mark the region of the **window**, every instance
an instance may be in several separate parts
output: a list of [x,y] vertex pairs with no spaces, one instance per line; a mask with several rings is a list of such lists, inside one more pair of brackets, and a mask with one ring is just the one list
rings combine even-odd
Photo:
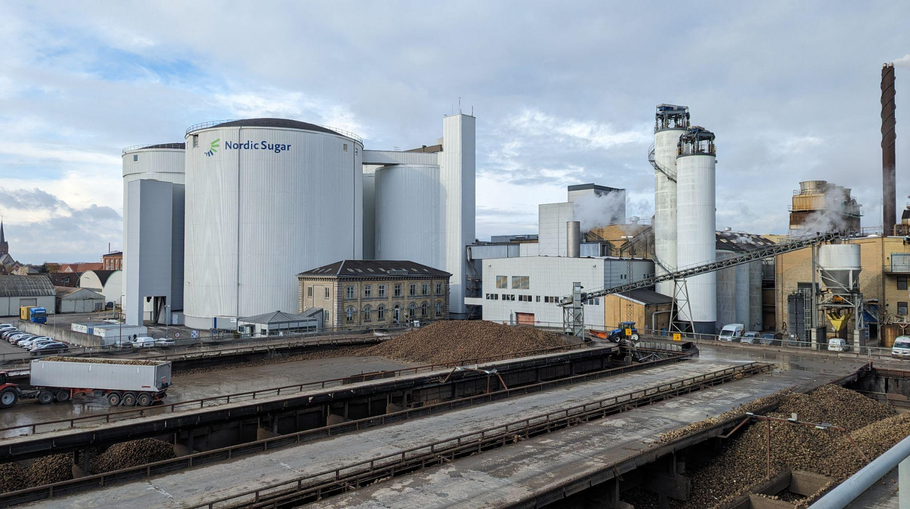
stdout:
[[532,296],[528,295],[519,295],[518,297],[520,302],[532,302]]
[[536,296],[536,302],[539,303],[540,303],[540,296]]
[[504,289],[507,288],[508,282],[508,277],[506,276],[496,276],[496,288]]
[[352,306],[348,306],[345,310],[346,321],[350,323],[354,322],[354,318],[356,313],[356,309]]
[[137,162],[138,160],[138,154],[134,154],[133,157],[133,162]]
[[402,293],[402,286],[400,283],[394,285],[394,294],[393,292],[394,297],[401,297]]
[[529,276],[512,276],[512,289],[525,289],[525,290],[529,289]]
[[423,283],[421,286],[421,295],[428,295],[429,293],[429,284],[427,283]]
[[313,298],[313,287],[311,286],[309,287],[307,287],[307,297]]
[[908,277],[906,276],[898,276],[897,279],[897,289],[900,290],[907,290],[908,288]]
[[193,142],[192,144],[193,148],[197,148],[198,146],[198,135],[193,135]]
[[330,295],[330,292],[328,287],[327,286],[324,290],[324,295],[325,299],[329,299]]
[[348,145],[349,144],[345,143],[343,145],[343,151],[346,152],[348,151]]
[[372,285],[364,285],[364,298],[371,298],[372,296]]
[[380,305],[377,310],[377,320],[380,321],[384,321],[385,319],[385,307],[381,305]]
[[368,305],[363,308],[363,321],[366,322],[370,322],[371,320],[372,307]]
[[346,289],[346,298],[350,300],[355,298],[355,287],[353,286],[347,286]]
[[416,311],[417,307],[416,303],[412,302],[411,302],[408,307],[408,319],[416,317]]
[[444,316],[443,311],[443,303],[439,301],[438,300],[435,304],[435,316],[438,317],[442,317]]
[[908,314],[908,303],[906,302],[898,302],[897,305],[897,314],[902,316]]
[[409,296],[416,296],[417,289],[417,285],[413,283],[409,285]]
[[428,303],[425,302],[421,304],[421,317],[424,318],[428,317]]
[[438,282],[436,283],[435,284],[435,294],[437,295],[441,295],[442,293],[442,283]]
[[378,297],[383,298],[386,296],[386,285],[382,284],[381,284],[377,286]]
[[393,309],[393,318],[395,322],[400,322],[401,318],[401,308],[399,304],[396,304]]

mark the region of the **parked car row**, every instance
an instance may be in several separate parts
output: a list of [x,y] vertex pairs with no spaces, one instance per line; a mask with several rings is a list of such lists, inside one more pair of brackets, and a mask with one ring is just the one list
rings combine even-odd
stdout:
[[176,343],[175,339],[165,338],[139,337],[129,344],[134,348],[142,348],[163,347],[174,346]]
[[11,344],[24,348],[32,355],[40,355],[66,352],[69,348],[65,343],[57,341],[52,338],[24,332],[20,331],[14,326],[10,324],[0,324],[0,339],[6,340]]
[[748,344],[765,346],[782,345],[782,339],[776,338],[774,333],[763,333],[755,331],[745,331],[743,324],[728,324],[723,327],[717,339],[730,342],[740,342],[744,344]]

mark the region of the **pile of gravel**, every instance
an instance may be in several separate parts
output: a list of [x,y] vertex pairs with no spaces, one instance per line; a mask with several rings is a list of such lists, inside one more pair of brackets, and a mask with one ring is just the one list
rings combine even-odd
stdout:
[[478,321],[440,321],[386,341],[378,345],[362,350],[358,355],[371,356],[382,356],[388,358],[424,364],[456,362],[487,358],[502,355],[551,349],[565,348],[572,344],[565,337],[528,326],[512,326],[477,320]]

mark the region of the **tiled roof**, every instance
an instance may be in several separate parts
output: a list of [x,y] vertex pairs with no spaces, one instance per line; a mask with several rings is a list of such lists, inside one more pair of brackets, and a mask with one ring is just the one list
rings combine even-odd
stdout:
[[344,260],[303,272],[297,276],[326,276],[349,277],[373,277],[382,276],[405,277],[451,277],[450,273],[411,261],[383,260]]

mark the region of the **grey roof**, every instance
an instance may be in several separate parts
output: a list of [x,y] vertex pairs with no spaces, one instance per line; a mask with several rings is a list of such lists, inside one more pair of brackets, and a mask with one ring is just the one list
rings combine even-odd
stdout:
[[0,276],[0,297],[28,297],[55,296],[56,292],[49,278],[45,275],[25,276],[8,275],[6,276]]
[[117,271],[111,270],[91,270],[85,272],[93,272],[98,278],[103,287],[105,285],[110,276]]
[[308,321],[313,319],[313,313],[305,314],[292,314],[279,311],[277,311],[249,317],[242,317],[237,320],[248,323],[267,324],[273,324],[292,323],[304,321]]
[[623,191],[626,189],[620,188],[615,188],[599,185],[593,183],[584,184],[572,185],[568,186],[568,191],[572,191],[591,190],[607,192]]
[[47,276],[55,287],[74,287],[78,286],[80,275],[76,273],[48,273]]
[[645,289],[638,289],[625,292],[620,292],[618,295],[638,302],[644,304],[668,304],[672,303],[672,298],[654,291]]
[[403,260],[344,260],[303,272],[297,276],[314,276],[359,278],[368,277],[451,277],[450,273],[414,262]]
[[62,287],[58,285],[55,289],[57,293],[57,298],[63,300],[103,300],[104,296],[101,294],[86,288]]

